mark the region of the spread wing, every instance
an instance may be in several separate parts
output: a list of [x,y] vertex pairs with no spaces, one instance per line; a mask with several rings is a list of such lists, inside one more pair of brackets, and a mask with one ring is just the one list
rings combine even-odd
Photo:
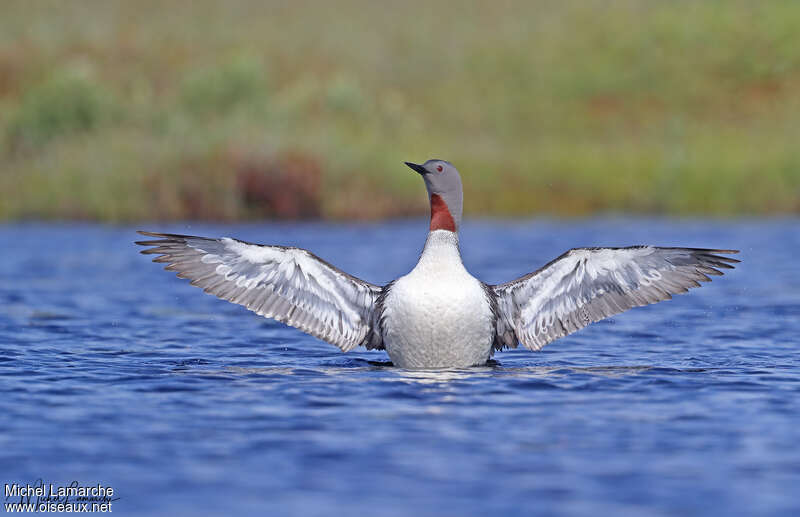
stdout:
[[178,277],[190,279],[192,284],[217,297],[244,306],[260,315],[280,321],[337,346],[345,352],[361,345],[371,348],[383,348],[379,332],[373,330],[375,302],[383,289],[347,274],[303,249],[289,247],[256,245],[229,238],[214,239],[201,237],[145,232],[139,234],[158,238],[158,240],[141,241],[136,244],[150,247],[141,253],[158,255],[153,261],[167,264],[165,269],[177,272]]
[[709,275],[722,275],[721,269],[731,269],[738,260],[718,255],[737,253],[739,251],[684,248],[664,248],[648,246],[635,246],[624,248],[580,248],[572,249],[539,270],[514,281],[493,287],[497,296],[498,308],[496,348],[517,347],[517,340],[529,349],[537,350],[554,340],[572,333],[592,323],[635,307],[670,299],[672,295],[685,292],[690,288],[700,286],[699,282],[710,281]]

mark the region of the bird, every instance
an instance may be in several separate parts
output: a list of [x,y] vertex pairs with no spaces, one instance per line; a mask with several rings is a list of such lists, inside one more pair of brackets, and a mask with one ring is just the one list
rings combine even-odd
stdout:
[[403,162],[423,178],[430,204],[430,223],[428,236],[416,265],[409,273],[381,286],[353,277],[303,248],[254,244],[228,237],[214,238],[143,231],[137,233],[157,239],[135,242],[147,248],[140,253],[157,255],[153,260],[211,294],[293,327],[333,345],[346,352],[361,346],[369,350],[385,350],[394,366],[407,369],[450,369],[486,365],[496,351],[522,346],[535,351],[590,324],[632,308],[670,299],[673,295],[685,292],[741,261],[725,256],[739,252],[735,250],[647,246],[573,248],[535,271],[506,283],[490,285],[472,276],[464,266],[458,241],[463,209],[463,190],[460,174],[451,162],[432,158],[423,163]]

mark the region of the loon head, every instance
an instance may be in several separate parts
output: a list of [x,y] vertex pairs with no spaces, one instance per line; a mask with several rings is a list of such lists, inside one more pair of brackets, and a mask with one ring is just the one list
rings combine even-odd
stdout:
[[462,217],[463,201],[463,195],[462,184],[458,170],[449,162],[437,159],[431,159],[422,164],[418,164],[410,162],[404,162],[407,166],[420,174],[424,180],[429,196],[431,208],[431,219],[430,230],[444,230],[455,232],[459,229]]

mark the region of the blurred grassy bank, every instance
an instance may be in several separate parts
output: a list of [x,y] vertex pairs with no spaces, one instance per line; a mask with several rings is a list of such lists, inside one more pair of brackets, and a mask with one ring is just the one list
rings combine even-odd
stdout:
[[424,213],[427,205],[420,180],[401,163],[434,157],[453,160],[464,176],[467,215],[581,215],[599,211],[728,215],[800,212],[800,3],[792,1],[447,2],[263,2],[258,0],[171,2],[107,0],[63,2],[5,0],[0,21],[0,219],[75,218],[112,221],[183,218],[232,220],[259,217],[371,218]]

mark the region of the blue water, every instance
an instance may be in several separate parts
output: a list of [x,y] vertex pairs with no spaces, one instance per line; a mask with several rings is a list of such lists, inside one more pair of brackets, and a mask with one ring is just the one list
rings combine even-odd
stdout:
[[[630,311],[551,344],[539,353],[520,350],[497,353],[495,365],[458,371],[414,372],[391,367],[384,352],[355,351],[347,354],[302,333],[206,295],[137,253],[133,228],[84,225],[0,225],[0,483],[102,484],[115,488],[115,515],[358,515],[379,516],[520,515],[800,515],[800,220],[722,222],[607,219],[590,222],[465,222],[461,245],[468,269],[492,284],[527,273],[574,246],[648,244],[740,248],[742,263],[731,273],[672,301]],[[410,270],[424,241],[426,222],[418,220],[370,225],[266,224],[227,227],[195,224],[144,224],[145,229],[205,235],[229,235],[252,241],[304,246],[351,273],[380,284]]]

